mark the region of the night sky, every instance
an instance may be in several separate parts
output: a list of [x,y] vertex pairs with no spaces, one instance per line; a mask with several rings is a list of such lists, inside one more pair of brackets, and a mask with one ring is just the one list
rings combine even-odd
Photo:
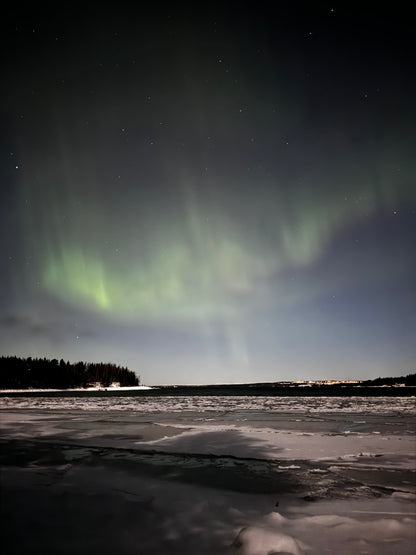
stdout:
[[0,354],[122,364],[137,372],[145,384],[239,382],[334,378],[363,378],[414,373],[416,357],[416,129],[415,42],[409,14],[403,7],[345,8],[337,2],[256,2],[189,4],[116,5],[110,8],[87,3],[81,10],[57,2],[46,8],[9,7],[2,23],[3,53],[2,72]]

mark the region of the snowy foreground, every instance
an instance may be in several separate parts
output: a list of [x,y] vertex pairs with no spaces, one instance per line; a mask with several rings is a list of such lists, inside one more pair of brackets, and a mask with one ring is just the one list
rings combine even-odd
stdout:
[[40,397],[0,397],[2,543],[3,553],[215,554],[268,555],[280,553],[303,554],[414,554],[416,549],[416,443],[415,430],[416,400],[412,398],[365,398],[175,397],[154,397],[56,398]]

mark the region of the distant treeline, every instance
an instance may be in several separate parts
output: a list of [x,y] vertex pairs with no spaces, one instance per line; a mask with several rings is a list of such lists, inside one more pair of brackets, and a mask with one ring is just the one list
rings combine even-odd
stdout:
[[0,357],[0,389],[19,389],[32,388],[53,389],[84,388],[98,384],[102,387],[107,387],[114,383],[124,386],[139,386],[139,379],[134,372],[111,363],[88,363],[84,362],[70,363],[63,360],[39,358]]
[[361,382],[362,385],[375,386],[382,386],[384,385],[389,386],[393,386],[396,384],[403,384],[406,386],[416,386],[416,373],[410,374],[406,376],[398,377],[385,377],[383,378],[379,377],[375,379]]

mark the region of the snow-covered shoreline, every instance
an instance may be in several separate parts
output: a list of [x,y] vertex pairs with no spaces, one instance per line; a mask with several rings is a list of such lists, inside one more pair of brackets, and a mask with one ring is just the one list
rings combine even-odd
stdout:
[[114,391],[129,391],[148,390],[155,389],[154,387],[146,386],[140,385],[142,386],[119,386],[97,387],[75,388],[58,389],[50,388],[38,388],[16,389],[0,389],[0,394],[15,393],[34,393],[63,392],[61,393],[70,392],[84,392],[105,391],[109,392]]

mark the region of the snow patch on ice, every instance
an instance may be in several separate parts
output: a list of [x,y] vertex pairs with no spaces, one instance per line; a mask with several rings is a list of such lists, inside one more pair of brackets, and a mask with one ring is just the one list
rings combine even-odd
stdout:
[[401,499],[402,500],[406,500],[416,503],[416,494],[411,492],[395,491],[394,493],[393,491],[392,497]]
[[266,527],[261,527],[249,526],[241,530],[234,541],[233,546],[243,555],[271,555],[279,553],[297,555],[301,555],[302,551],[300,549],[299,543],[292,537],[286,534],[278,532]]
[[234,541],[233,546],[241,555],[268,555],[280,553],[289,553],[293,555],[301,555],[305,553],[334,553],[346,555],[353,553],[365,553],[377,555],[389,555],[397,548],[401,554],[412,554],[414,548],[416,519],[407,517],[397,518],[357,519],[346,516],[324,514],[294,518],[285,518],[278,513],[272,513],[263,517],[252,524],[241,529]]
[[300,469],[301,467],[297,465],[292,464],[290,465],[285,465],[287,466],[280,465],[279,464],[278,469],[283,470],[296,469]]

